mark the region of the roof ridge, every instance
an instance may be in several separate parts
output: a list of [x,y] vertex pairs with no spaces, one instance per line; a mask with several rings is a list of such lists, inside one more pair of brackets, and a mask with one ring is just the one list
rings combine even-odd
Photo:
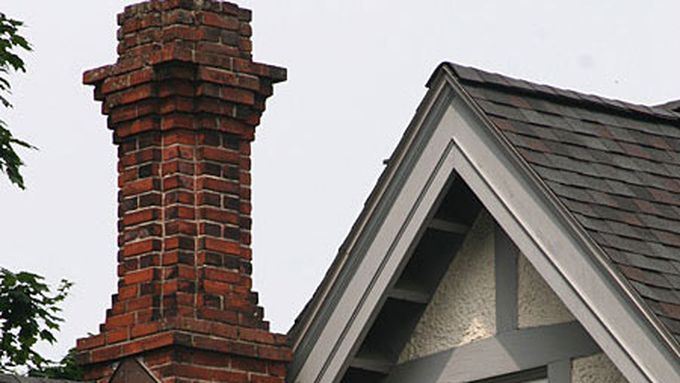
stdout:
[[488,87],[514,90],[534,96],[538,95],[562,102],[576,103],[581,105],[615,110],[629,114],[648,116],[669,121],[680,121],[680,113],[676,112],[665,107],[669,103],[652,106],[613,99],[543,84],[536,83],[504,75],[450,62],[442,63],[448,66],[461,81],[468,83],[474,83]]

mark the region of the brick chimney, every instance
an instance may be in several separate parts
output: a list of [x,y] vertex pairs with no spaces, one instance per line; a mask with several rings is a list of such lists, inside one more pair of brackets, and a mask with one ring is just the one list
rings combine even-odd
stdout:
[[286,364],[292,357],[284,336],[270,333],[256,294],[251,291],[251,239],[250,164],[251,144],[268,96],[272,95],[272,84],[286,79],[285,69],[253,62],[251,54],[251,12],[230,3],[207,0],[154,0],[127,7],[118,17],[118,59],[115,64],[84,72],[84,84],[95,85],[95,99],[100,101],[118,149],[118,244],[118,288],[99,334],[78,340],[78,357],[86,372],[86,379],[101,382],[141,382],[140,376],[154,377],[162,382],[284,382]]

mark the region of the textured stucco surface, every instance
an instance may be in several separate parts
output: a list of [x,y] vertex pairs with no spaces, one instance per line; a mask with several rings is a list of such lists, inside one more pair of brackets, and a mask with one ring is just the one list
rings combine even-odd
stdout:
[[572,383],[624,383],[629,381],[622,375],[618,369],[604,353],[601,353],[587,357],[572,359]]
[[518,260],[518,327],[524,328],[554,324],[572,321],[575,319],[566,307],[535,269],[524,255],[520,254]]
[[458,252],[453,260],[400,357],[401,362],[428,355],[457,346],[493,336],[495,332],[495,290],[494,267],[494,222],[490,215],[484,210],[476,220]]

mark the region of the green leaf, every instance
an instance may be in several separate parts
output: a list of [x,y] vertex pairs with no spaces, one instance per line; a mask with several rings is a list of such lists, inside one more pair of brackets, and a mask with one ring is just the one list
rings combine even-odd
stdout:
[[17,366],[24,366],[30,369],[39,371],[48,365],[55,367],[53,362],[47,359],[34,350],[34,346],[41,341],[52,343],[56,342],[56,332],[60,329],[59,323],[64,320],[57,314],[61,311],[60,305],[67,296],[73,283],[64,280],[54,289],[47,285],[42,276],[33,273],[25,272],[15,273],[0,267],[0,372],[12,372]]
[[[13,19],[7,17],[4,13],[0,12],[0,75],[0,105],[6,108],[11,108],[12,105],[8,98],[11,90],[11,85],[8,79],[3,75],[8,74],[12,71],[26,72],[25,62],[19,55],[17,51],[28,51],[32,50],[30,43],[20,33],[19,29],[23,26],[23,22]],[[36,148],[26,142],[13,137],[11,133],[7,128],[4,122],[0,120],[0,172],[5,173],[10,182],[22,189],[26,189],[21,172],[21,167],[25,165],[14,148],[18,146],[31,149]]]

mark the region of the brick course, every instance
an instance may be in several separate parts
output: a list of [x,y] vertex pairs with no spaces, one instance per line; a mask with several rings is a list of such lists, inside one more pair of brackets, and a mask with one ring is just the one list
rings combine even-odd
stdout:
[[118,59],[115,64],[84,72],[83,83],[95,86],[95,99],[100,101],[118,149],[118,245],[118,288],[99,334],[78,341],[79,360],[86,369],[86,379],[107,382],[118,363],[126,357],[138,357],[162,382],[284,382],[285,365],[292,357],[284,336],[270,333],[256,294],[251,291],[250,145],[273,84],[286,79],[286,69],[252,62],[250,12],[230,3],[205,0],[154,0],[127,7],[118,17]]

